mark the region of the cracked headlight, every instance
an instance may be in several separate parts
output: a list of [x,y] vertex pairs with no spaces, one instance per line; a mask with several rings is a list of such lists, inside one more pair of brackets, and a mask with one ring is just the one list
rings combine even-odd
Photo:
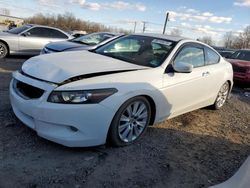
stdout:
[[92,104],[99,103],[103,100],[117,92],[118,90],[114,88],[109,88],[105,89],[96,89],[92,90],[72,91],[53,91],[50,95],[48,99],[48,102],[54,103],[79,104]]

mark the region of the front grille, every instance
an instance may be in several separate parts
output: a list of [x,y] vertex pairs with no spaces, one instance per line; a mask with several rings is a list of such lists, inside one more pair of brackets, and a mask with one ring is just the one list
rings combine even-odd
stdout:
[[246,71],[247,70],[243,67],[241,67],[233,65],[233,70],[234,72],[245,73]]
[[37,99],[41,97],[43,95],[44,91],[44,90],[41,89],[27,84],[23,82],[19,81],[15,79],[14,79],[13,83],[13,87],[17,94],[23,98],[26,99]]

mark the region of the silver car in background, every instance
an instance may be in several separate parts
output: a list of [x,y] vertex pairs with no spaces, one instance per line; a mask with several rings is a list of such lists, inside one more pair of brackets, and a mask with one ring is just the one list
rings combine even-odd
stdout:
[[88,50],[93,50],[120,37],[124,36],[124,34],[113,33],[107,32],[95,32],[97,33],[93,33],[82,36],[72,39],[66,41],[54,42],[50,43],[45,46],[41,52],[41,54],[45,54],[59,52],[71,51]]
[[4,58],[8,55],[38,55],[45,45],[51,42],[55,42],[60,41],[72,39],[73,37],[65,32],[59,29],[51,27],[39,25],[28,24],[17,28],[12,29],[8,31],[0,32],[0,58]]

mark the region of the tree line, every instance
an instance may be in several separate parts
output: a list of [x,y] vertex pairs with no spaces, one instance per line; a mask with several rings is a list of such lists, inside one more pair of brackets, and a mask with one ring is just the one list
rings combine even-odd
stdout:
[[[236,34],[233,32],[228,32],[224,34],[223,39],[224,46],[225,48],[236,49],[250,49],[250,26],[247,26],[244,30],[244,31],[238,34]],[[213,41],[211,36],[205,36],[203,37],[198,39],[198,40],[208,44],[210,45],[214,45],[214,41]]]
[[79,18],[77,18],[71,13],[67,13],[55,15],[45,15],[41,13],[40,13],[30,17],[29,17],[25,19],[25,23],[34,24],[45,25],[62,29],[63,30],[68,32],[76,30],[86,31],[88,33],[104,31],[110,32],[123,33],[129,33],[130,31],[119,28],[113,27],[109,27],[102,24],[93,22],[85,21]]
[[244,30],[243,32],[236,36],[235,36],[233,32],[227,32],[224,36],[224,44],[226,48],[244,49],[250,48],[250,26],[247,26]]
[[[40,13],[33,16],[25,19],[25,23],[35,24],[46,25],[59,28],[67,32],[77,30],[85,31],[88,33],[104,31],[120,33],[124,33],[127,34],[132,32],[130,31],[119,28],[106,26],[103,24],[87,21],[77,18],[71,13],[67,13],[55,15],[45,15]],[[250,48],[250,25],[245,28],[243,32],[237,35],[236,35],[232,32],[228,32],[223,36],[224,47],[229,48],[237,49],[241,49]],[[214,42],[211,36],[205,36],[203,37],[198,39],[198,40],[206,43],[213,46]],[[178,29],[174,29],[171,31],[171,35],[178,36],[179,36],[183,33]]]

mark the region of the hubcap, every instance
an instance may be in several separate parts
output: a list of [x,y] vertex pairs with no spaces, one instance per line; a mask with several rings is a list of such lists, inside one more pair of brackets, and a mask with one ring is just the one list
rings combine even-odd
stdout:
[[227,98],[229,90],[229,86],[228,83],[225,83],[221,88],[218,95],[216,102],[216,103],[219,108],[223,106]]
[[148,110],[144,102],[140,101],[137,101],[131,104],[125,109],[120,118],[118,129],[120,139],[125,142],[129,142],[133,141],[139,137],[145,128],[149,117]]

